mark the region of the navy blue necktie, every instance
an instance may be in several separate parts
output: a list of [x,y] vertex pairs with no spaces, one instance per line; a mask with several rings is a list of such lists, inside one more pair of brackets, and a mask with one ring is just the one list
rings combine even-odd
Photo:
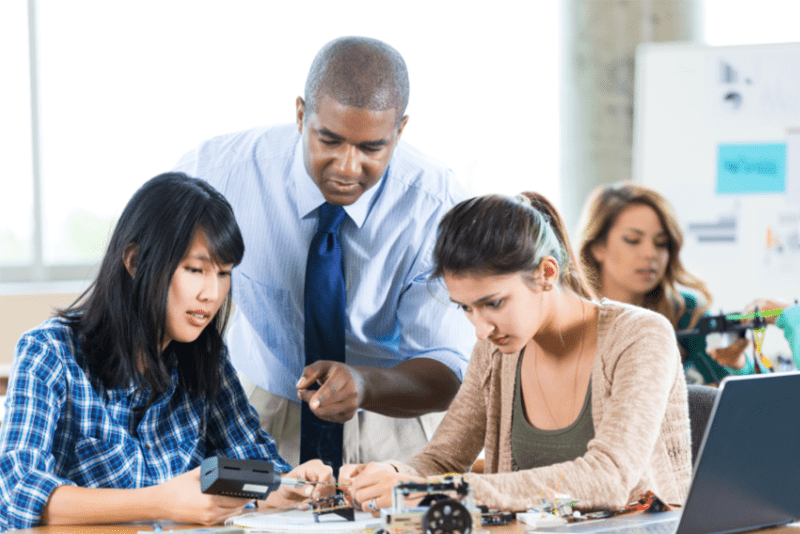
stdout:
[[[326,203],[319,208],[319,225],[309,248],[307,263],[305,285],[305,337],[306,365],[322,360],[345,362],[345,289],[341,247],[337,234],[338,229],[345,216],[344,208]],[[335,475],[342,464],[343,425],[318,419],[306,402],[302,403],[300,457],[301,463],[316,458],[333,467]]]

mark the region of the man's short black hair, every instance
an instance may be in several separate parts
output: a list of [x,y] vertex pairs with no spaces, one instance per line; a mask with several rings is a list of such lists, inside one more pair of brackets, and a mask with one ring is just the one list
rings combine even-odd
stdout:
[[394,48],[379,40],[363,37],[342,37],[328,43],[318,53],[313,61],[307,78],[304,97],[306,113],[310,114],[314,112],[317,99],[325,95],[344,105],[380,111],[395,108],[398,124],[404,115],[409,97],[409,85],[407,69],[403,58]]

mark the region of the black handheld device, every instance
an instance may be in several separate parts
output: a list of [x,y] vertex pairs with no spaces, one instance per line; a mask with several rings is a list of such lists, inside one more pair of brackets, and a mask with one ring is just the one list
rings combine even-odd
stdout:
[[216,456],[204,459],[201,465],[200,483],[202,492],[208,494],[217,494],[243,498],[263,500],[281,485],[281,473],[276,471],[273,463],[269,461],[235,459]]

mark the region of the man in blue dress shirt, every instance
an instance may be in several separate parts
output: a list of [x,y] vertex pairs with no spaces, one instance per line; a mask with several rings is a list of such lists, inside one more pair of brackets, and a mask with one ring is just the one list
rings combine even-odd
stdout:
[[[348,37],[329,42],[316,56],[308,76],[304,96],[296,99],[296,125],[257,128],[208,140],[182,158],[176,169],[207,180],[230,200],[244,236],[247,254],[234,273],[233,294],[238,311],[227,336],[230,354],[264,427],[278,442],[279,452],[291,464],[298,464],[301,401],[323,420],[344,423],[344,463],[357,463],[394,458],[402,461],[415,454],[428,440],[459,387],[475,338],[469,323],[436,284],[429,283],[437,224],[449,208],[466,196],[447,168],[398,140],[407,124],[408,76],[402,57],[393,48],[375,39]],[[344,207],[346,215],[338,230],[343,256],[345,288],[345,363],[325,360],[306,366],[304,352],[304,286],[308,248],[317,227],[320,206],[325,203]],[[315,391],[308,388],[316,382],[321,386]]]

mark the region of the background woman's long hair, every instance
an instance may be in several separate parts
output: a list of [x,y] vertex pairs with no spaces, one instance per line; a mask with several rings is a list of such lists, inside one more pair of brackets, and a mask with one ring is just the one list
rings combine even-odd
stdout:
[[[204,231],[213,261],[218,264],[239,264],[244,254],[244,243],[231,207],[222,195],[205,182],[181,173],[165,173],[149,180],[131,198],[118,221],[96,279],[72,306],[59,312],[76,330],[90,370],[108,388],[149,383],[155,393],[165,391],[172,382],[169,370],[173,357],[177,358],[179,380],[182,386],[196,394],[215,398],[220,382],[220,356],[223,349],[222,333],[229,314],[229,298],[193,343],[172,342],[163,355],[160,348],[165,334],[168,292],[173,275],[190,246],[197,230]],[[133,277],[126,268],[122,258],[131,251],[135,270]],[[140,373],[139,357],[147,373]]]
[[705,299],[705,306],[698,307],[694,312],[689,328],[693,327],[711,303],[712,297],[704,282],[686,269],[681,263],[680,253],[683,243],[683,236],[672,207],[666,199],[656,191],[628,182],[623,182],[595,189],[587,201],[582,218],[581,244],[579,254],[583,269],[596,294],[601,295],[601,266],[592,253],[592,246],[605,244],[610,230],[614,225],[620,213],[630,205],[643,205],[651,207],[656,213],[668,237],[669,258],[664,276],[658,285],[644,296],[643,307],[660,313],[669,319],[675,328],[686,311],[685,301],[676,284],[699,291]]
[[435,268],[433,278],[441,277],[445,272],[458,275],[467,273],[497,275],[517,273],[534,273],[545,256],[549,255],[555,258],[559,266],[561,281],[583,298],[593,299],[593,294],[576,262],[562,218],[546,198],[536,192],[526,192],[514,198],[497,195],[482,196],[466,200],[453,207],[440,222],[437,240],[434,250]]

